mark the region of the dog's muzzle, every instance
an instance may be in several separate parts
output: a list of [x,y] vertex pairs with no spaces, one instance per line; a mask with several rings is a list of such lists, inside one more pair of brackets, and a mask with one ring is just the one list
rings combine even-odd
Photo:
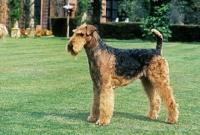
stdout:
[[76,56],[77,54],[73,49],[73,45],[72,44],[68,44],[67,47],[67,51],[71,53],[71,55]]

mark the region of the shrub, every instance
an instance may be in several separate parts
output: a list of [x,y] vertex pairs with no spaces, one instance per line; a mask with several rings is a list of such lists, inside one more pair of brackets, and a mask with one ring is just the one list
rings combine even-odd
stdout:
[[147,0],[143,0],[143,4],[145,9],[148,13],[148,14],[145,18],[142,25],[141,26],[144,31],[143,36],[146,38],[151,40],[153,38],[150,30],[154,28],[160,31],[162,34],[165,40],[168,40],[168,37],[171,37],[171,32],[169,28],[170,24],[170,21],[168,13],[169,13],[171,4],[170,5],[170,0],[151,0],[153,1]]
[[10,0],[8,1],[9,9],[9,18],[10,16],[9,20],[10,18],[9,24],[10,22],[9,26],[11,29],[12,27],[15,22],[16,21],[20,21],[22,16],[22,14],[21,1],[14,0]]

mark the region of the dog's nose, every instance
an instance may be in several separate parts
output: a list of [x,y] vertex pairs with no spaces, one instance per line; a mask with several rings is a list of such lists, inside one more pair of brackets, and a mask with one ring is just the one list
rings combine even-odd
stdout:
[[71,49],[73,48],[73,45],[72,44],[68,44],[68,48]]
[[67,49],[68,52],[71,52],[73,49],[73,45],[72,44],[68,44],[66,49]]

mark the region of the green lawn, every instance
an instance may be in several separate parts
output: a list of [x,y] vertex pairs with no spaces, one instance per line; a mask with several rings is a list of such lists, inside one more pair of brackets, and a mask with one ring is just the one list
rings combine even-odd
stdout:
[[[86,121],[89,114],[92,98],[92,84],[89,73],[87,59],[84,50],[79,54],[76,61],[69,53],[65,52],[65,45],[68,40],[64,38],[23,38],[15,39],[7,37],[7,43],[0,41],[0,131],[0,135],[30,135],[43,134],[60,135],[64,134],[93,135],[144,135],[148,134],[159,135],[190,135],[200,134],[200,56],[200,43],[164,43],[163,54],[169,63],[171,84],[174,89],[176,100],[180,107],[179,110],[180,111],[179,122],[174,125],[167,124],[163,121],[166,119],[166,113],[163,103],[158,120],[149,120],[144,117],[148,109],[148,100],[143,91],[139,80],[125,87],[122,87],[115,90],[115,108],[114,115],[109,126],[100,127]],[[115,47],[126,48],[155,48],[155,43],[145,42],[138,40],[116,40],[106,39],[106,43]]]

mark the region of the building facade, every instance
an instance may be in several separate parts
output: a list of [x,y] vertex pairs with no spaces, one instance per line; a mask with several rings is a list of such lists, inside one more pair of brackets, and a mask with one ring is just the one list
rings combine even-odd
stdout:
[[[35,18],[39,25],[41,25],[42,29],[51,29],[51,17],[62,17],[67,16],[67,10],[62,7],[66,5],[69,4],[74,7],[70,10],[70,17],[75,17],[75,12],[77,8],[77,0],[54,0],[55,1],[49,0],[35,0]],[[68,1],[68,3],[66,2]]]
[[[32,17],[34,19],[35,25],[40,25],[42,29],[51,29],[51,17],[63,17],[67,16],[67,10],[62,7],[66,5],[69,3],[69,4],[74,7],[70,10],[70,17],[75,17],[75,14],[78,9],[77,2],[77,0],[29,0],[31,1],[26,0],[22,0],[22,5],[23,13],[22,18],[19,22],[20,29],[21,28],[26,28]],[[118,15],[118,0],[102,0],[102,12],[101,19],[100,17],[101,22],[110,22],[115,21]],[[29,11],[30,9],[30,13],[31,14],[27,15],[25,10],[28,10],[24,8],[28,1],[30,5],[31,5]]]

